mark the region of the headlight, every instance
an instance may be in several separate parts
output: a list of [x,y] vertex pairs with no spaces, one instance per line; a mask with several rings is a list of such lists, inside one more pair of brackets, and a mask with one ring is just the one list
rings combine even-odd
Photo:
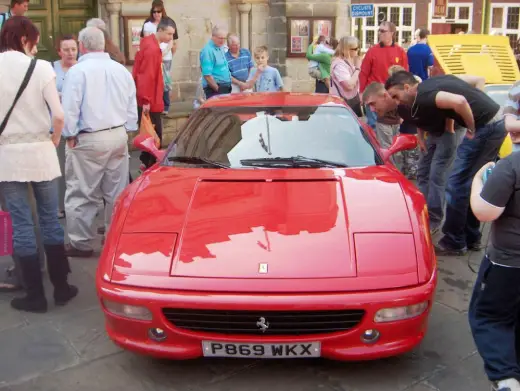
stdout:
[[150,321],[153,319],[152,313],[148,309],[144,307],[124,304],[119,303],[110,301],[103,299],[103,303],[107,311],[115,315],[127,318],[139,320]]
[[382,309],[377,312],[374,318],[374,322],[379,323],[389,322],[403,320],[412,318],[421,315],[428,307],[428,301],[408,306],[389,308]]

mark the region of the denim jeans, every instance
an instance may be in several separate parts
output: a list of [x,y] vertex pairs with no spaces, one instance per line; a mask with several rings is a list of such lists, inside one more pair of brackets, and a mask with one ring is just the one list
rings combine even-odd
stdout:
[[[163,94],[164,112],[169,112],[171,102],[170,101],[170,87],[165,86]],[[163,63],[165,67],[168,72],[171,72],[172,64],[172,60],[164,60]]]
[[516,152],[520,151],[520,144],[513,144],[512,147],[512,152]]
[[169,112],[170,106],[170,91],[166,91],[166,89],[163,93],[164,108],[164,112]]
[[417,184],[419,189],[425,197],[427,203],[431,230],[439,228],[444,217],[446,183],[449,171],[455,158],[457,147],[466,130],[458,130],[454,133],[446,132],[439,136],[429,133],[426,138],[425,142],[426,146],[426,152],[421,151],[417,172]]
[[[11,216],[13,224],[13,239],[14,255],[20,257],[30,256],[38,253],[37,243],[34,224],[29,199],[29,183],[21,182],[0,182],[0,190],[4,199],[5,205]],[[31,184],[33,188],[35,197],[39,223],[44,245],[59,245],[64,243],[64,230],[58,219],[57,213],[58,207],[58,178],[52,181],[32,182]]]
[[472,180],[477,171],[485,164],[496,159],[499,150],[506,136],[504,121],[503,119],[477,129],[473,139],[465,137],[458,148],[452,171],[448,181],[446,192],[446,218],[443,228],[444,237],[439,242],[441,246],[453,250],[461,250],[478,243],[481,238],[480,223],[473,213],[470,207],[470,197]]
[[515,378],[520,381],[520,367],[518,363],[520,342],[520,268],[511,268],[492,264],[487,256],[483,256],[470,303],[468,316],[471,329],[478,351],[483,359],[486,373],[490,381],[498,381],[510,378]]
[[375,130],[376,125],[377,121],[377,117],[376,113],[371,110],[369,106],[365,105],[365,114],[367,123],[371,128]]

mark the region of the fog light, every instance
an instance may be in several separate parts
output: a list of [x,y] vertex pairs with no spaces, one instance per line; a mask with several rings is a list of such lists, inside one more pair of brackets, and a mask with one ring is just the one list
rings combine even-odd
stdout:
[[123,304],[106,300],[104,298],[103,303],[107,311],[115,315],[127,318],[139,320],[151,321],[153,317],[151,312],[145,307]]
[[148,334],[149,338],[157,342],[159,342],[164,341],[167,337],[166,333],[163,329],[159,328],[151,328],[148,330]]
[[413,318],[419,316],[424,313],[428,306],[428,301],[408,306],[389,308],[379,310],[376,314],[374,318],[374,322],[379,323],[389,322],[403,320]]
[[370,344],[374,343],[378,341],[380,337],[380,334],[378,330],[373,329],[369,329],[364,331],[361,337],[361,339],[364,343],[369,344]]

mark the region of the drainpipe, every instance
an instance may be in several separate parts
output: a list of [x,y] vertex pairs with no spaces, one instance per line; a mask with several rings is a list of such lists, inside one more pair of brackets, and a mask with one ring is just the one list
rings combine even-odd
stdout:
[[490,17],[491,11],[491,0],[483,0],[483,1],[482,24],[481,29],[482,34],[489,34]]

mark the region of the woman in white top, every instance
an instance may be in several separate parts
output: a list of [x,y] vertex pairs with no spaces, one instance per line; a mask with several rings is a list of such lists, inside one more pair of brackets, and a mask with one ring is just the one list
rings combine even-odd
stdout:
[[340,39],[331,65],[331,84],[330,93],[342,97],[358,117],[362,117],[361,103],[359,95],[359,81],[361,61],[359,54],[359,42],[357,38],[350,36],[345,36]]
[[[0,85],[2,85],[2,104],[0,104],[0,118],[4,119],[0,137],[0,192],[13,222],[13,239],[14,255],[18,259],[26,290],[26,297],[11,300],[11,306],[16,309],[33,312],[46,312],[47,303],[42,282],[42,278],[31,208],[29,202],[29,183],[34,191],[40,227],[42,233],[50,279],[54,287],[54,300],[57,305],[63,305],[78,294],[77,288],[68,284],[67,277],[70,270],[64,247],[64,230],[58,220],[58,185],[57,180],[61,175],[56,149],[60,141],[64,120],[64,116],[56,86],[56,76],[51,64],[47,61],[33,60],[30,56],[36,55],[39,32],[35,25],[26,17],[17,16],[9,19],[4,25],[0,34]],[[34,71],[16,104],[15,98],[33,61],[35,61]],[[52,115],[52,122],[49,114],[49,107]],[[50,134],[51,124],[54,131]]]

